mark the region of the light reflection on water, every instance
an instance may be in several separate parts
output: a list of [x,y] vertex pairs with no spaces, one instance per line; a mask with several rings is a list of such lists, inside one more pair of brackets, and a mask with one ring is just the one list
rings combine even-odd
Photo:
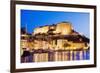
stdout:
[[21,61],[22,63],[27,62],[42,62],[55,61],[64,61],[77,60],[89,60],[90,58],[90,50],[87,50],[83,51],[75,51],[77,52],[73,51],[74,52],[67,51],[63,51],[49,52],[38,52],[40,53],[36,52],[38,53],[31,52],[29,56],[23,57],[21,57]]

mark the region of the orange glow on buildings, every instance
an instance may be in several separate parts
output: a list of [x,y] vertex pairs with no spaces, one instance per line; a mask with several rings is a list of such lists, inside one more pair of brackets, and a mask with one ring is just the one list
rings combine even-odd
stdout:
[[[33,62],[38,62],[53,61],[64,61],[76,59],[76,56],[75,56],[79,51],[80,57],[80,59],[83,59],[81,55],[82,55],[82,52],[87,52],[85,51],[89,50],[89,39],[75,31],[74,30],[72,26],[69,22],[62,22],[60,23],[59,23],[55,25],[44,26],[35,28],[33,31],[32,35],[25,34],[21,34],[21,50],[22,52],[22,48],[29,48],[30,52],[32,50],[37,51],[37,53],[34,52],[34,58]],[[74,59],[72,55],[74,54]],[[20,53],[23,54],[23,53],[24,52]],[[70,52],[70,57],[69,55]],[[50,51],[52,52],[49,52]]]

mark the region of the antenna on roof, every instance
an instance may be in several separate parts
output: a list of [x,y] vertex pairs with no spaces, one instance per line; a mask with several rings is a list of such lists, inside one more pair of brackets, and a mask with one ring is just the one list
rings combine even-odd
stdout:
[[27,24],[25,24],[25,29],[27,35]]

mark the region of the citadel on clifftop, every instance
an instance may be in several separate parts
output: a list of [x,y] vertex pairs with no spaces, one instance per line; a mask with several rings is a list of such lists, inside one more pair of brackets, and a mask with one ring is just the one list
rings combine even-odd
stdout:
[[[77,60],[85,60],[89,59],[89,51],[90,47],[89,42],[89,38],[86,37],[78,32],[76,32],[73,28],[71,23],[69,22],[61,22],[56,24],[50,25],[49,25],[38,27],[34,29],[32,34],[28,34],[27,29],[26,31],[26,27],[25,29],[21,28],[21,43],[20,41],[21,47],[21,55],[23,55],[23,48],[25,48],[29,51],[33,53],[32,56],[32,60],[30,61],[29,62],[39,62],[56,61],[60,61]],[[24,62],[28,62],[29,61],[22,61]]]

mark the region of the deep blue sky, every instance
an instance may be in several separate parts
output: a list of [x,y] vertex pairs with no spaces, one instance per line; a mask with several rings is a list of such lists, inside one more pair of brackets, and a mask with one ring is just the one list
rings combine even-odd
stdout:
[[27,24],[27,31],[30,33],[32,33],[34,29],[35,28],[40,26],[49,25],[56,24],[64,21],[72,23],[72,25],[75,31],[76,30],[78,32],[82,33],[89,38],[90,35],[88,34],[90,34],[89,31],[90,33],[89,28],[90,30],[89,26],[90,28],[89,24],[90,26],[89,22],[90,18],[88,17],[90,17],[89,13],[75,12],[60,12],[56,11],[58,12],[54,11],[46,11],[32,10],[21,10],[21,27],[25,27]]

